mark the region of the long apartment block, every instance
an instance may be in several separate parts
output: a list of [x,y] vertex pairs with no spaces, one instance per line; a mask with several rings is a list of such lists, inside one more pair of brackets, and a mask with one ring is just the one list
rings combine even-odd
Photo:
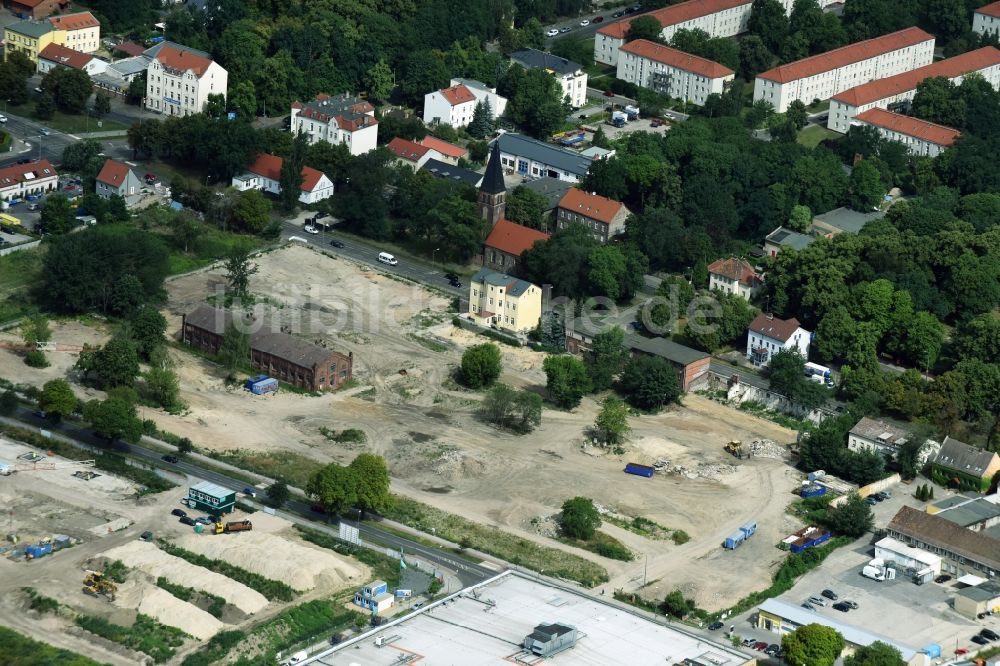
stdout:
[[624,45],[620,50],[616,76],[620,79],[674,98],[700,105],[704,105],[708,95],[722,93],[736,75],[732,70],[716,62],[646,40],[634,40]]
[[[641,15],[654,17],[662,26],[661,38],[668,42],[679,29],[691,30],[698,29],[705,31],[710,37],[730,37],[747,31],[753,0],[689,0]],[[595,36],[594,56],[595,62],[616,66],[618,62],[618,50],[624,44],[631,23],[637,16],[607,24],[598,29]],[[791,12],[795,0],[779,0],[787,13]],[[841,0],[818,0],[821,8]]]
[[913,98],[919,83],[928,78],[944,77],[956,84],[960,83],[963,77],[971,73],[978,73],[996,89],[1000,86],[1000,50],[987,46],[913,70],[851,88],[835,95],[831,99],[827,128],[845,134],[860,114],[875,107],[895,111],[906,107]]
[[777,112],[785,112],[794,100],[808,104],[816,100],[825,100],[840,92],[871,81],[892,76],[931,64],[934,56],[935,37],[918,28],[912,27],[882,36],[856,43],[773,68],[758,75],[754,87],[754,101],[763,100],[769,102]]

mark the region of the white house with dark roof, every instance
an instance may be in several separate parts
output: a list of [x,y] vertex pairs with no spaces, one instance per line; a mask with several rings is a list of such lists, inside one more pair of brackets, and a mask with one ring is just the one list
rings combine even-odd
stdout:
[[875,452],[890,458],[894,457],[901,446],[907,442],[910,435],[905,429],[882,420],[873,419],[868,417],[862,417],[856,425],[849,431],[847,445],[849,450],[857,452],[866,450]]
[[747,349],[746,356],[754,365],[763,366],[768,365],[773,355],[784,350],[796,350],[803,358],[807,360],[811,338],[811,333],[801,327],[797,319],[784,320],[769,314],[761,313],[751,322],[748,332]]
[[558,81],[563,93],[563,98],[568,98],[571,106],[576,109],[586,105],[586,94],[588,75],[582,65],[547,52],[531,48],[527,48],[510,53],[511,62],[518,64],[527,69],[544,69]]
[[319,93],[314,100],[304,103],[296,100],[291,106],[291,132],[305,134],[310,144],[325,141],[334,145],[345,144],[353,156],[362,155],[376,148],[378,135],[378,123],[374,113],[374,108],[368,101],[356,96],[344,93],[334,96]]

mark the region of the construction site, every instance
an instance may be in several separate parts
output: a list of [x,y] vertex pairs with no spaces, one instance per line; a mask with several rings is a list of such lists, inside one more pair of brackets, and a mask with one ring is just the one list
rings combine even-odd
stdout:
[[370,578],[370,570],[362,563],[304,542],[285,519],[254,512],[252,521],[238,510],[217,525],[206,515],[192,526],[178,522],[176,511],[195,517],[196,511],[179,509],[190,491],[182,475],[173,480],[180,485],[163,493],[141,495],[135,483],[93,469],[93,461],[70,461],[35,451],[17,442],[0,439],[0,460],[14,461],[0,475],[0,502],[6,508],[0,546],[0,624],[109,664],[160,663],[191,652],[219,632],[255,625],[301,603],[326,599],[349,599],[354,590]]

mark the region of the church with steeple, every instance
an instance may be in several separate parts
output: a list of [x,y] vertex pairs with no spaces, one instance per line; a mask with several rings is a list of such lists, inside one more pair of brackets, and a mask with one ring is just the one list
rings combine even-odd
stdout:
[[507,191],[505,183],[499,141],[494,141],[484,177],[478,195],[478,209],[481,216],[488,224],[490,231],[484,244],[483,265],[494,270],[513,275],[517,274],[521,255],[538,241],[543,241],[549,239],[549,234],[512,222],[504,217],[505,212]]

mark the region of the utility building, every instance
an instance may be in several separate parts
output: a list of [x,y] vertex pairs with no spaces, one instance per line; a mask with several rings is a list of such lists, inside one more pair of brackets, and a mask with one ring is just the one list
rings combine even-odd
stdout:
[[207,481],[203,481],[189,488],[188,501],[189,507],[200,509],[212,514],[217,514],[231,513],[234,509],[237,492]]

